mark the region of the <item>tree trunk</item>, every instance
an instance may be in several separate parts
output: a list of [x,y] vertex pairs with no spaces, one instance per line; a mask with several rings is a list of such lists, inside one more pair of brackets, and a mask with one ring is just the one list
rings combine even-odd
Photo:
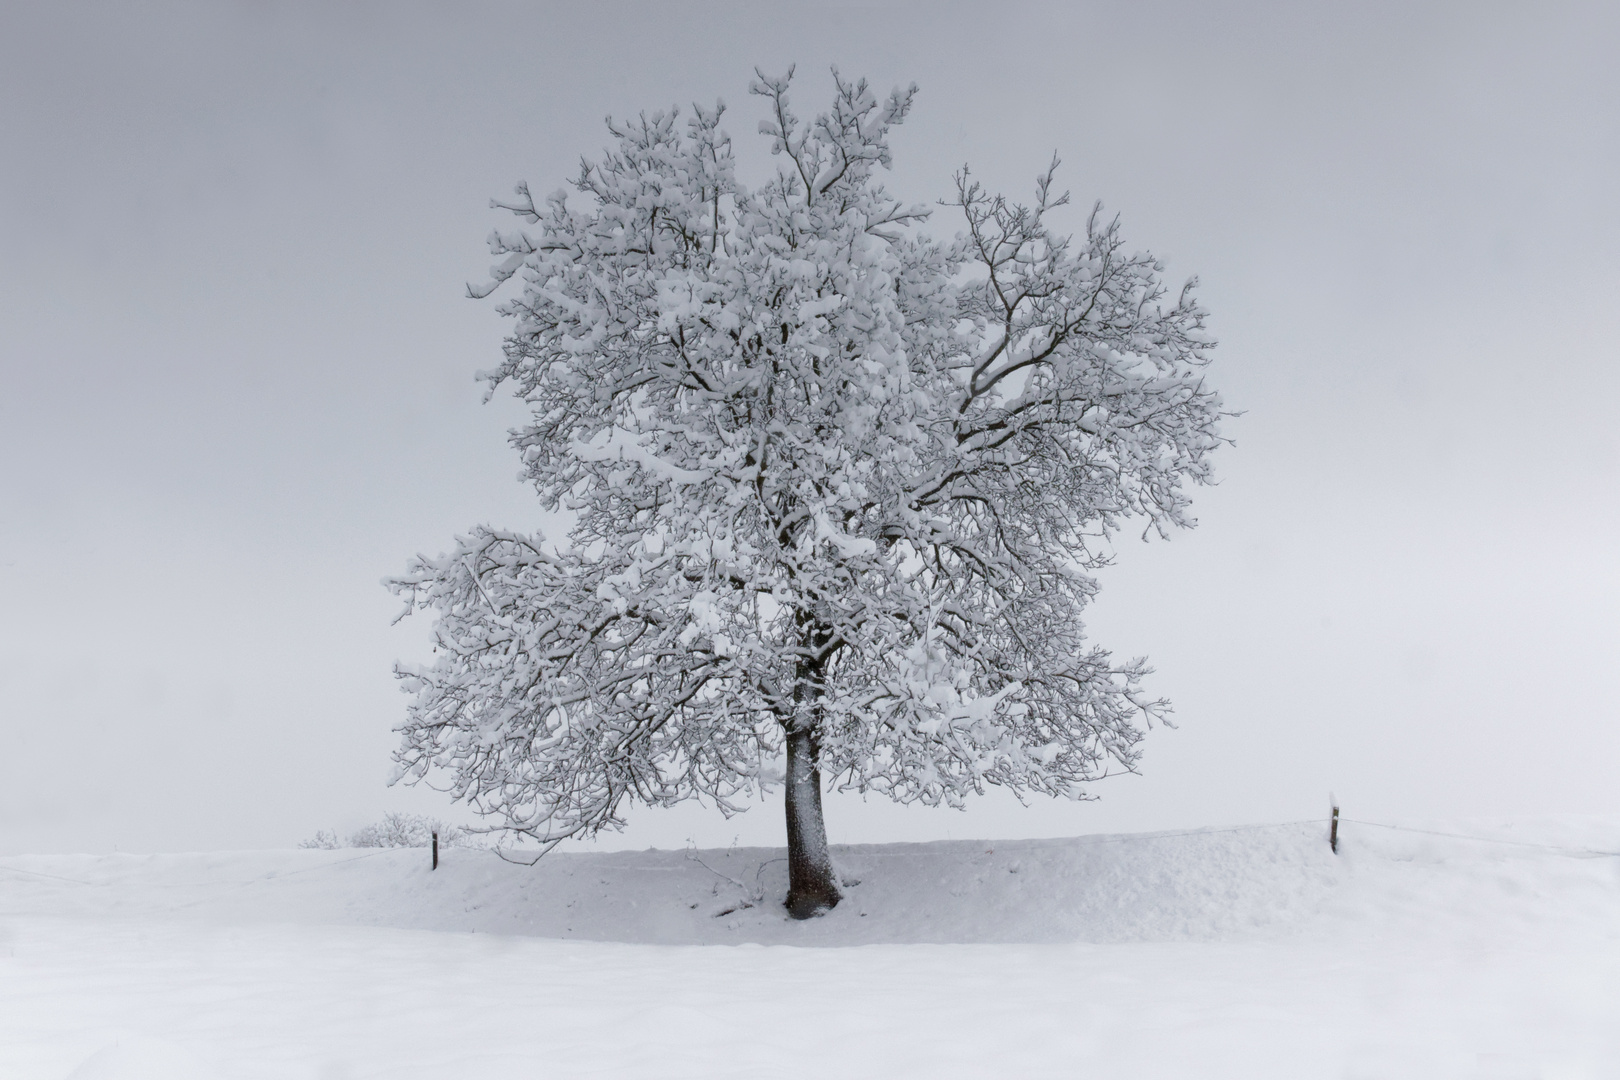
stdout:
[[822,811],[817,745],[812,731],[789,731],[787,736],[786,814],[789,870],[789,888],[785,905],[791,917],[802,920],[821,914],[835,906],[842,897],[832,866]]

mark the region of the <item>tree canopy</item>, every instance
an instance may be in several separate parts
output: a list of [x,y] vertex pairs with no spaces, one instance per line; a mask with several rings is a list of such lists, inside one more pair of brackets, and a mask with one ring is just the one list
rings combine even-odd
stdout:
[[[1190,524],[1188,486],[1208,482],[1223,406],[1204,378],[1212,342],[1191,282],[1169,292],[1160,261],[1126,249],[1116,221],[1094,208],[1080,237],[1056,234],[1048,219],[1064,201],[1047,169],[1027,204],[985,192],[964,167],[943,207],[961,232],[939,241],[921,231],[936,208],[902,201],[884,189],[890,133],[911,111],[916,87],[882,96],[836,74],[832,108],[807,121],[792,111],[788,76],[755,81],[776,169],[755,188],[740,181],[719,105],[608,122],[612,145],[563,189],[537,203],[523,184],[505,207],[524,227],[490,237],[499,262],[480,297],[516,275],[518,288],[498,309],[514,321],[501,364],[483,377],[522,399],[530,418],[510,436],[543,507],[573,515],[569,534],[553,538],[478,526],[438,558],[418,557],[391,588],[437,618],[434,662],[397,669],[413,697],[396,756],[400,777],[447,776],[449,790],[502,827],[550,843],[617,824],[628,800],[661,806],[699,796],[730,812],[787,774],[791,845],[796,803],[825,859],[820,782],[906,801],[955,805],[989,785],[1080,799],[1089,780],[1136,766],[1145,725],[1168,708],[1142,690],[1143,661],[1119,662],[1084,638],[1082,616],[1115,533],[1131,518],[1160,533]],[[830,878],[806,910],[837,902]]]

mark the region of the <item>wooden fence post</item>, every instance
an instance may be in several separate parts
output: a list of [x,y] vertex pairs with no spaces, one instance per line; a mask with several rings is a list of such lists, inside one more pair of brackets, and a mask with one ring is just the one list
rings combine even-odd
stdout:
[[436,870],[438,865],[439,857],[439,837],[437,831],[432,832],[432,869]]
[[1330,830],[1330,846],[1332,851],[1336,856],[1337,848],[1337,835],[1339,819],[1339,808],[1336,804],[1332,806]]

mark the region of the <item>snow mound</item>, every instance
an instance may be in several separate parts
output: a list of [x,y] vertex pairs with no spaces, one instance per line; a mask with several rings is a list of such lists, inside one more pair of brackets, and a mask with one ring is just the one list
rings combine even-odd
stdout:
[[434,872],[426,850],[277,851],[139,856],[31,856],[0,860],[0,916],[169,917],[219,924],[282,922],[464,932],[649,944],[789,944],[822,946],[929,943],[1099,943],[1242,940],[1279,934],[1400,928],[1455,934],[1563,924],[1620,929],[1620,859],[1590,853],[1620,850],[1620,828],[1611,822],[1567,822],[1453,827],[1497,842],[1345,824],[1336,856],[1320,823],[1050,840],[972,841],[834,847],[847,898],[827,916],[801,923],[786,918],[779,904],[786,888],[785,852],[773,849],[551,854],[532,867],[508,863],[489,850],[449,849]]
[[1445,828],[1489,841],[1344,823],[1336,856],[1320,824],[1036,841],[845,847],[834,852],[849,882],[846,900],[827,916],[801,923],[785,918],[779,850],[555,854],[531,869],[503,862],[491,852],[449,849],[436,872],[416,849],[0,859],[0,1077],[11,1080],[423,1080],[489,1075],[744,1080],[837,1075],[888,1080],[1085,1074],[1111,1080],[1620,1079],[1620,863],[1615,822],[1553,822]]

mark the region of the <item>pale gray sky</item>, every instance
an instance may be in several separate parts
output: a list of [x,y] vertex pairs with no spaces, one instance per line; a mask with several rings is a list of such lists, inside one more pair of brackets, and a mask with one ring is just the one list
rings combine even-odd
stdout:
[[[461,290],[486,271],[487,200],[522,179],[550,191],[605,142],[602,116],[724,97],[734,137],[758,165],[751,69],[798,65],[802,112],[821,106],[831,62],[880,86],[919,82],[919,106],[895,141],[897,191],[934,198],[963,161],[990,185],[1021,195],[1055,149],[1081,212],[1096,197],[1121,214],[1128,239],[1167,258],[1173,278],[1198,273],[1220,345],[1213,377],[1242,416],[1198,505],[1202,526],[1165,544],[1123,541],[1091,623],[1094,638],[1124,655],[1149,654],[1181,726],[1149,737],[1142,775],[1098,784],[1099,803],[924,812],[836,798],[827,811],[833,841],[1132,830],[1319,816],[1332,788],[1351,814],[1397,821],[1453,815],[1620,812],[1620,199],[1620,10],[1609,4],[1185,4],[795,5],[5,4],[0,19],[0,852],[289,846],[322,826],[348,830],[393,808],[448,813],[442,796],[383,787],[402,705],[389,664],[424,653],[427,625],[388,626],[397,606],[377,582],[476,521],[531,528],[538,518],[503,436],[515,407],[483,404],[472,373],[495,362],[504,322]],[[780,841],[779,805],[727,823],[712,812],[638,815],[622,845]]]

